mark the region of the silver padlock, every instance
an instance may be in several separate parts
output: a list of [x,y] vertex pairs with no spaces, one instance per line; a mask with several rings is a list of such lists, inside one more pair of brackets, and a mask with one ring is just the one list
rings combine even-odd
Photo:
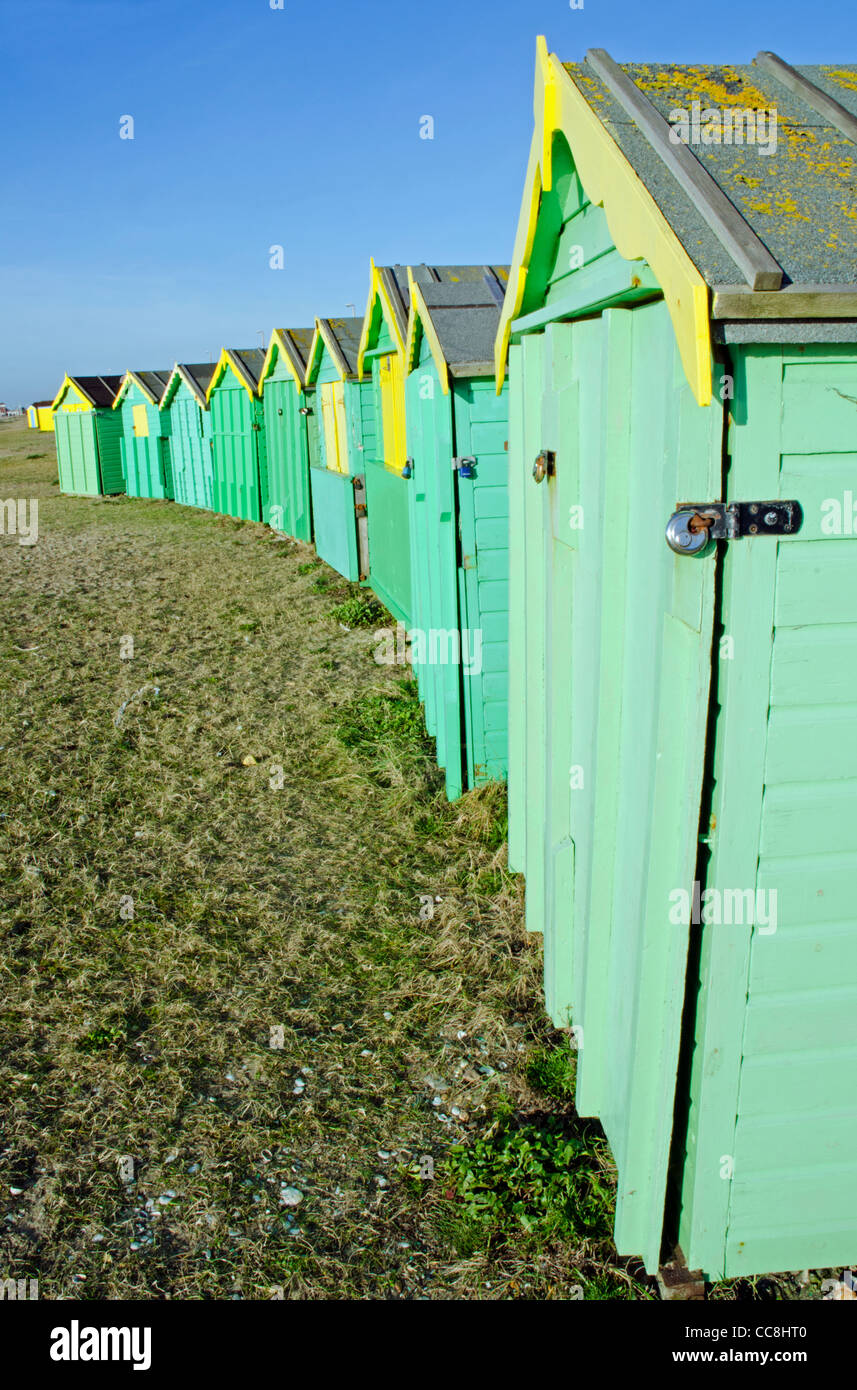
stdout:
[[667,544],[676,554],[698,558],[704,555],[712,545],[708,530],[704,528],[697,530],[690,530],[690,520],[698,514],[694,508],[676,511],[669,519],[666,529]]

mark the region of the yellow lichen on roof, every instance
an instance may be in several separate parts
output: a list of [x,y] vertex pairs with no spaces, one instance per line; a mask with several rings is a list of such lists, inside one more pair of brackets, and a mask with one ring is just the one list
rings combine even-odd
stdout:
[[[716,70],[724,80],[715,79],[712,75],[713,69],[699,66],[670,66],[653,71],[645,65],[640,67],[635,83],[644,91],[674,93],[678,90],[688,99],[726,107],[752,108],[758,110],[768,109],[770,97],[749,82],[734,68],[719,64]],[[727,84],[737,83],[739,90],[732,91]]]
[[585,95],[588,100],[604,101],[604,95],[600,85],[600,81],[586,65],[564,64],[565,69]]
[[845,89],[857,91],[857,71],[850,69],[831,69],[826,75]]
[[745,207],[752,211],[769,216],[780,216],[792,220],[796,219],[803,220],[808,222],[812,220],[808,214],[800,210],[796,202],[788,195],[779,195],[774,198],[773,205],[769,202],[758,201],[748,197],[744,201]]

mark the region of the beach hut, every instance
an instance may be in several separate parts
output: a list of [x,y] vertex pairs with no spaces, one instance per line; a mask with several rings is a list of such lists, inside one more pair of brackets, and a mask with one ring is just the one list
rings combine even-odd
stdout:
[[405,362],[410,304],[410,283],[464,283],[481,277],[481,268],[464,266],[377,266],[371,260],[369,291],[358,356],[359,379],[371,379],[374,387],[376,428],[363,450],[368,530],[369,583],[397,620],[409,626],[412,615],[410,536],[410,508],[407,483],[411,475],[406,439]]
[[53,405],[53,400],[45,400],[31,404],[27,410],[28,427],[46,432],[54,432]]
[[267,480],[263,520],[275,529],[304,542],[312,541],[312,516],[309,475],[308,418],[309,405],[305,382],[314,333],[312,328],[273,330],[261,375],[260,386],[264,412]]
[[667,1251],[710,1279],[857,1262],[857,1110],[853,1021],[857,998],[853,889],[857,860],[857,543],[853,481],[857,464],[857,263],[853,192],[857,163],[857,74],[853,65],[793,67],[769,52],[738,66],[617,65],[602,49],[566,65],[538,41],[536,123],[497,354],[498,381],[510,379],[510,862],[525,871],[528,927],[545,932],[545,991],[553,1020],[573,1027],[578,1047],[577,1110],[601,1118],[618,1167],[616,1246],[656,1270]]
[[122,422],[112,411],[112,405],[122,381],[122,376],[71,376],[67,374],[52,404],[54,419],[60,489],[65,493],[91,495],[123,493],[125,488],[121,449]]
[[206,400],[206,392],[216,364],[177,364],[167,382],[160,404],[161,415],[167,417],[162,432],[170,441],[174,501],[185,505],[205,509],[213,509],[213,470],[210,415]]
[[306,387],[314,392],[306,405],[314,540],[318,556],[352,582],[366,579],[368,572],[364,462],[366,452],[374,453],[375,403],[372,382],[358,380],[357,361],[363,324],[361,318],[317,319],[306,372]]
[[452,800],[468,788],[505,777],[507,764],[508,680],[508,393],[505,385],[498,396],[494,381],[494,345],[508,276],[506,267],[467,267],[467,275],[456,280],[409,281],[410,312],[406,348],[406,437],[412,478],[409,486],[412,612],[411,651],[429,733],[435,738],[439,765],[445,770],[447,795]]
[[374,591],[397,620],[409,626],[411,617],[410,510],[407,487],[410,470],[408,466],[405,429],[404,366],[409,304],[407,268],[403,266],[380,267],[370,262],[370,286],[358,355],[358,376],[370,379],[374,387],[376,430],[363,451],[369,555],[369,581]]
[[155,499],[171,499],[173,495],[172,471],[169,434],[169,416],[160,411],[160,403],[170,375],[168,370],[154,371],[127,371],[113,403],[113,409],[121,420],[122,431],[121,448],[127,495],[133,497]]
[[211,415],[214,511],[240,519],[261,521],[266,500],[265,430],[263,406],[258,391],[266,354],[262,349],[228,349],[224,347],[207,388],[206,397]]

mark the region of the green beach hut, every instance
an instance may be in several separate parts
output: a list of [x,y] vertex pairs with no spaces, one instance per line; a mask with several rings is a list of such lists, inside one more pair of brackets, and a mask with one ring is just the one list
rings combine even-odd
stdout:
[[160,403],[170,375],[169,370],[160,371],[127,371],[112,406],[120,419],[122,427],[121,449],[127,494],[132,497],[155,499],[172,499],[173,489],[168,416],[160,411]]
[[407,267],[379,267],[370,261],[370,285],[357,360],[359,378],[373,384],[375,428],[363,451],[369,555],[369,585],[399,622],[409,626],[411,619],[410,508],[408,496],[408,467],[405,425],[404,366],[409,304]]
[[534,139],[497,349],[498,382],[510,379],[510,862],[525,871],[528,927],[545,932],[545,992],[553,1020],[576,1030],[578,1112],[601,1117],[618,1167],[616,1246],[655,1271],[668,1252],[710,1279],[857,1262],[857,1097],[853,1027],[857,996],[853,887],[857,864],[857,533],[853,503],[857,450],[857,247],[853,232],[857,142],[857,72],[851,65],[792,67],[769,52],[742,66],[616,65],[602,49],[566,65],[538,41]]
[[352,582],[366,580],[368,573],[364,463],[365,452],[374,450],[375,402],[372,381],[358,381],[357,360],[363,324],[361,318],[317,319],[306,374],[306,387],[314,393],[306,403],[311,496],[315,545],[320,558]]
[[167,382],[160,404],[161,415],[167,417],[163,432],[170,440],[174,500],[181,504],[209,510],[213,508],[213,471],[210,414],[206,400],[206,391],[215,369],[215,364],[177,364]]
[[122,382],[122,376],[66,376],[52,404],[60,488],[64,493],[87,495],[124,493],[125,485],[121,449],[121,420],[112,413],[112,406]]
[[379,267],[371,260],[369,292],[358,355],[358,376],[373,382],[376,425],[363,450],[368,530],[369,584],[398,620],[408,626],[412,618],[409,479],[405,394],[406,356],[411,282],[456,284],[481,279],[481,267],[417,265],[411,268],[400,265]]
[[467,274],[455,280],[409,281],[410,312],[405,359],[406,436],[412,478],[409,486],[412,612],[411,651],[429,733],[435,738],[439,765],[445,770],[447,795],[453,800],[465,789],[506,777],[508,706],[508,391],[495,392],[494,347],[508,275],[505,267],[463,267]]
[[265,432],[263,404],[259,396],[259,386],[266,355],[263,349],[230,349],[224,348],[208,385],[206,396],[210,412],[213,450],[213,494],[215,511],[236,518],[261,522],[266,500],[267,473],[265,459]]
[[312,514],[309,474],[308,413],[310,408],[305,383],[314,332],[311,328],[273,330],[261,375],[260,388],[264,410],[267,480],[263,520],[275,529],[304,542],[312,541]]

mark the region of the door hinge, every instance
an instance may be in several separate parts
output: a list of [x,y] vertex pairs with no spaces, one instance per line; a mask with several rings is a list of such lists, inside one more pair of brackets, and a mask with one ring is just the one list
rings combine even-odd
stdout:
[[803,522],[803,512],[799,502],[794,500],[736,502],[730,504],[681,502],[667,523],[666,532],[667,545],[677,554],[699,557],[709,552],[712,541],[771,536],[776,537],[794,535],[800,530]]

